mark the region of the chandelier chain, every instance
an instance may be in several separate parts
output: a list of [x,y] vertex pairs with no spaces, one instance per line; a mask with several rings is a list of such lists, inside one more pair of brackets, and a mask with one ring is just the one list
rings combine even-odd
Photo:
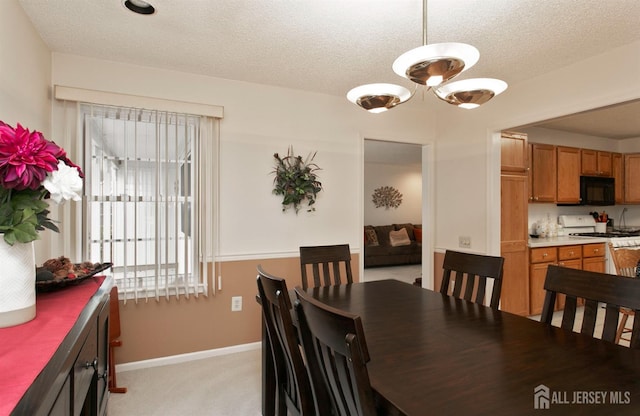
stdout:
[[423,0],[423,46],[427,46],[427,0]]

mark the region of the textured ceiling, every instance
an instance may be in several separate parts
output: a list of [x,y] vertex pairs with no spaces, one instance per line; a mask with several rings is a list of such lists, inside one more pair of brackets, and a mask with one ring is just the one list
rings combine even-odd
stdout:
[[[149,0],[158,12],[150,16],[137,15],[127,10],[119,0],[18,0],[44,41],[52,51],[148,66],[342,96],[350,89],[363,83],[388,82],[411,86],[410,82],[394,74],[390,66],[400,54],[422,44],[422,0],[190,0]],[[640,0],[428,0],[428,43],[447,42],[466,42],[480,50],[480,62],[458,78],[485,77],[501,78],[511,85],[640,39]]]

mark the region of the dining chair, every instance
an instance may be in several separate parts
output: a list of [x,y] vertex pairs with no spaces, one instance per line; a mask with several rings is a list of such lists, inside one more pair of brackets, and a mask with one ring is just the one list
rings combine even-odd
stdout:
[[[461,298],[475,303],[484,304],[487,282],[488,277],[493,279],[493,288],[490,303],[490,307],[497,310],[500,299],[502,284],[504,258],[493,256],[473,254],[447,250],[443,262],[443,277],[440,292],[443,294],[449,294],[450,289],[453,296],[457,298]],[[454,275],[453,289],[450,288],[452,275]]]
[[[621,276],[550,265],[547,270],[544,286],[546,292],[540,321],[551,325],[556,298],[559,293],[565,295],[564,309],[562,313],[561,327],[572,331],[576,320],[577,299],[584,299],[584,313],[580,332],[593,337],[599,310],[604,309],[605,313],[603,330],[601,338],[606,341],[615,342],[621,306],[626,307],[635,312],[640,310],[640,279],[631,279]],[[634,319],[630,347],[636,349],[640,349],[640,320]],[[604,308],[598,306],[604,304]]]
[[313,283],[311,287],[327,286],[353,283],[353,279],[351,265],[351,256],[349,244],[340,244],[336,245],[308,246],[299,248],[303,290],[309,287],[308,269],[311,269],[311,274],[313,278]]
[[271,349],[276,375],[277,391],[277,414],[281,416],[287,415],[287,410],[292,414],[297,416],[316,415],[314,400],[310,382],[299,345],[297,331],[294,325],[292,316],[293,310],[285,280],[266,273],[259,264],[258,269],[257,283],[264,320]]
[[[615,248],[610,241],[609,244],[609,248],[615,269],[617,275],[633,278],[638,278],[638,269],[637,267],[640,261],[640,249],[634,248],[636,249],[621,247]],[[616,334],[615,341],[617,344],[622,339],[629,341],[627,338],[622,338],[623,334],[631,332],[632,329],[627,327],[628,318],[635,315],[634,311],[627,308],[620,308],[621,318]]]
[[373,393],[367,368],[367,364],[370,360],[361,318],[356,315],[331,307],[315,299],[298,286],[296,289],[295,309],[301,336],[302,346],[307,362],[312,386],[316,394],[328,397],[331,408],[322,410],[321,415],[332,414],[340,416],[369,416],[377,414]]

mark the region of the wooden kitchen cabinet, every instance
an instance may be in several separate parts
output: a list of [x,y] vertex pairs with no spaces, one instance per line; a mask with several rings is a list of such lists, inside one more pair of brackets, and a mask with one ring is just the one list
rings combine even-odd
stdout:
[[[563,267],[593,271],[605,273],[605,243],[594,243],[592,244],[540,247],[530,249],[530,265],[529,269],[530,289],[530,315],[537,315],[541,313],[545,296],[544,283],[546,276],[547,268],[551,263]],[[564,308],[564,296],[558,296],[555,308],[557,310]],[[581,300],[578,305],[584,304]]]
[[624,179],[624,204],[640,204],[640,153],[624,154],[624,168],[625,172]]
[[[573,245],[571,246],[562,246],[558,247],[558,266],[581,270],[583,268],[582,249],[582,245]],[[564,294],[559,293],[556,298],[556,310],[564,309],[565,301],[566,298]],[[579,304],[581,304],[579,300]]]
[[558,265],[564,267],[582,269],[582,245],[572,245],[570,246],[562,246],[558,247]]
[[581,149],[571,147],[559,146],[556,148],[557,158],[557,195],[556,202],[559,204],[576,204],[580,203],[580,180],[581,158]]
[[558,252],[556,247],[542,247],[538,248],[530,248],[529,282],[530,295],[529,302],[530,306],[529,315],[537,315],[541,314],[544,302],[545,295],[544,284],[548,266],[552,264],[557,264],[557,254]]
[[581,171],[582,175],[591,176],[612,176],[612,165],[611,152],[598,151],[590,149],[581,149]]
[[501,133],[501,172],[510,172],[525,173],[528,169],[528,156],[527,135],[523,133],[511,132],[505,132],[507,131]]
[[624,159],[622,153],[612,153],[611,157],[612,163],[612,175],[615,181],[615,200],[616,204],[624,204]]
[[532,146],[532,167],[531,171],[532,177],[532,202],[555,202],[556,198],[557,181],[556,177],[557,173],[556,169],[557,163],[556,147],[552,145],[534,143]]
[[528,260],[528,235],[527,231],[528,211],[528,198],[527,191],[529,178],[525,175],[511,175],[501,174],[501,255],[504,259],[502,288],[500,309],[512,313],[527,316],[529,309]]
[[582,250],[582,269],[585,270],[603,273],[606,271],[605,254],[606,247],[605,243],[596,243],[594,244],[587,244],[583,245]]
[[526,134],[513,132],[502,132],[501,196],[501,255],[504,259],[503,274],[500,309],[512,313],[526,316],[529,311],[528,254],[528,232],[529,172],[529,147]]

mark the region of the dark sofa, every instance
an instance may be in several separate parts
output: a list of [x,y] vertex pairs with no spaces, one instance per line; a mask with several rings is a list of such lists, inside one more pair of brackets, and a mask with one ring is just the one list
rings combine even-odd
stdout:
[[[374,226],[368,225],[364,227],[364,268],[373,267],[412,264],[421,264],[421,251],[422,253],[421,238],[422,230],[421,225],[417,225],[407,223],[378,226]],[[409,239],[409,244],[405,245],[393,246],[390,239],[390,231],[400,231],[402,228],[406,228]]]

